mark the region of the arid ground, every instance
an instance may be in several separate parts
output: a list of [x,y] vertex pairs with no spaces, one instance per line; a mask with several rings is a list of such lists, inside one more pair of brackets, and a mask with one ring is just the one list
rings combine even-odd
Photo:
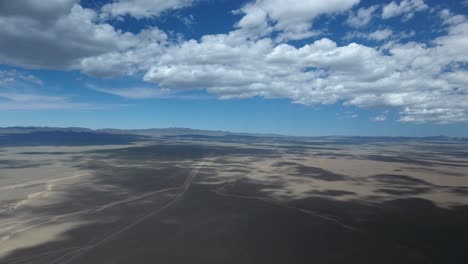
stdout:
[[468,140],[437,138],[357,138],[349,137],[297,138],[279,137],[179,135],[108,141],[101,145],[98,139],[90,143],[79,141],[72,144],[56,142],[50,144],[46,142],[21,144],[20,137],[15,144],[0,146],[0,263],[18,264],[25,263],[225,263],[360,263],[468,263]]

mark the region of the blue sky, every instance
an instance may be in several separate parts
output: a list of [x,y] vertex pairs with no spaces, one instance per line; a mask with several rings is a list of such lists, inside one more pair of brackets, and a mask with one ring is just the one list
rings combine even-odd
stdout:
[[468,18],[468,1],[433,1],[413,0],[393,1],[337,0],[319,1],[293,0],[289,1],[271,0],[234,1],[224,0],[81,0],[56,0],[42,1],[20,0],[0,2],[0,126],[77,126],[95,128],[130,128],[175,127],[298,135],[428,136],[433,135],[468,136]]

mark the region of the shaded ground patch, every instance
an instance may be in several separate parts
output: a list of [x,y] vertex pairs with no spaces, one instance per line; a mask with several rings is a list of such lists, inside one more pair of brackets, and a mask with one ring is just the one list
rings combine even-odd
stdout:
[[50,164],[47,162],[37,162],[26,160],[0,160],[0,168],[3,169],[16,169],[31,168],[43,166]]
[[327,181],[337,181],[348,180],[351,178],[344,175],[334,173],[330,171],[321,168],[315,167],[306,166],[302,165],[298,165],[297,167],[296,165],[297,175],[299,176],[310,177],[316,179]]
[[161,161],[181,160],[190,159],[200,159],[209,155],[218,157],[228,155],[243,155],[247,156],[250,155],[254,156],[259,155],[266,156],[277,155],[276,151],[271,149],[252,148],[208,146],[189,144],[159,144],[157,145],[139,147],[131,147],[113,150],[102,150],[90,151],[87,153],[92,153],[105,155],[109,158],[116,159],[124,159],[128,161],[156,160]]

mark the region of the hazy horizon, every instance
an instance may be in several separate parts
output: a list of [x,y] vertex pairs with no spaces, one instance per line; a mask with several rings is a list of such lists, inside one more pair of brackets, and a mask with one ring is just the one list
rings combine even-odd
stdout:
[[415,135],[364,135],[354,134],[347,135],[333,134],[311,135],[304,135],[286,134],[266,132],[252,132],[242,131],[220,130],[186,127],[147,127],[127,128],[105,127],[96,127],[98,128],[75,126],[66,126],[62,127],[56,126],[3,126],[5,127],[0,127],[0,129],[4,129],[17,128],[21,129],[24,128],[35,128],[39,129],[44,128],[55,129],[89,129],[93,131],[104,130],[108,129],[111,130],[126,130],[130,131],[135,130],[150,130],[154,129],[159,130],[182,129],[191,130],[195,132],[200,131],[205,131],[225,133],[241,134],[264,135],[280,136],[293,137],[397,137],[420,138],[440,137],[457,138],[468,138],[468,136],[461,135],[459,136],[453,136],[441,134]]

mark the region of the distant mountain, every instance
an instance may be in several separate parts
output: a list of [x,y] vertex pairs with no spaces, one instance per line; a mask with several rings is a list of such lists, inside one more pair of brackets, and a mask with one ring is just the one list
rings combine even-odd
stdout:
[[282,135],[272,134],[239,133],[216,130],[205,130],[185,128],[160,128],[138,129],[117,129],[109,128],[92,130],[94,129],[75,127],[68,127],[64,128],[58,127],[34,127],[8,127],[0,128],[0,134],[26,133],[37,132],[50,132],[54,131],[69,132],[77,132],[100,133],[110,134],[131,135],[158,136],[169,136],[186,135],[209,136],[223,136],[234,135],[239,136],[272,137],[282,137]]
[[179,128],[160,128],[138,129],[130,129],[126,130],[122,129],[98,129],[94,131],[98,132],[102,132],[118,134],[131,134],[151,136],[182,136],[182,135],[211,136],[215,137],[222,136],[228,136],[232,135],[239,136],[265,137],[284,137],[283,135],[273,134],[246,133],[239,133],[226,131],[216,130],[205,130],[185,128]]
[[94,131],[99,132],[118,134],[133,134],[153,136],[174,135],[194,134],[201,135],[209,135],[216,136],[225,135],[231,132],[222,131],[218,131],[204,130],[185,128],[160,128],[138,129],[117,129],[108,128],[104,129],[98,129]]
[[17,130],[12,131],[10,130],[6,133],[0,133],[0,147],[31,146],[78,146],[101,145],[112,145],[129,144],[146,139],[144,136],[136,135],[113,134],[105,133],[100,133],[92,131],[87,131],[72,129],[62,130],[64,129],[56,130],[47,129],[49,130],[33,130],[29,129],[25,131]]
[[74,127],[68,127],[64,128],[60,127],[33,127],[35,126],[21,127],[18,126],[14,127],[7,127],[1,128],[0,126],[0,134],[24,133],[37,132],[49,132],[53,131],[72,132],[94,132],[93,130],[88,128]]
[[205,140],[238,141],[243,141],[261,137],[265,138],[274,136],[279,137],[278,135],[254,134],[242,133],[234,133],[223,131],[215,131],[191,129],[186,128],[136,129],[132,130],[112,129],[99,129],[95,130],[86,128],[74,127],[63,128],[57,127],[8,127],[4,128],[0,128],[0,147],[25,146],[73,146],[123,144],[129,144],[151,138],[161,138],[168,137],[180,139]]

